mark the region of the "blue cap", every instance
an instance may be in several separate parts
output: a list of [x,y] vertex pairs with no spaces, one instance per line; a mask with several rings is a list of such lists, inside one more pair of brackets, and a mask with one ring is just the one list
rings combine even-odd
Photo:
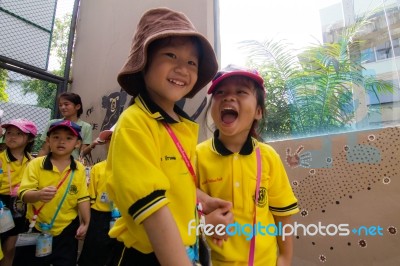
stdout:
[[69,129],[74,135],[78,137],[78,139],[82,139],[81,134],[80,136],[81,128],[81,127],[75,123],[69,120],[60,120],[62,121],[58,121],[51,124],[47,132],[47,136],[49,136],[50,132],[54,131],[56,128],[63,127]]

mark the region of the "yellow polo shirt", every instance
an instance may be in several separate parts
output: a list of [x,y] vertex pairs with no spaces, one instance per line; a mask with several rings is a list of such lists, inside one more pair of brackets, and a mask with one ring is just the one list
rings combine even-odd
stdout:
[[[239,153],[231,153],[218,139],[218,131],[215,132],[214,138],[204,141],[197,146],[197,160],[198,180],[200,189],[212,197],[217,197],[232,202],[235,222],[240,225],[253,224],[254,204],[257,175],[257,162],[255,148],[260,147],[262,170],[257,210],[256,225],[259,221],[264,227],[275,223],[272,215],[281,216],[291,215],[298,212],[297,201],[293,193],[283,165],[279,156],[272,147],[249,137]],[[250,240],[246,240],[247,236],[242,234],[229,237],[228,241],[224,242],[222,248],[216,245],[211,241],[207,241],[212,251],[211,255],[213,266],[230,265],[247,266],[250,246]],[[277,243],[276,236],[264,235],[256,235],[255,266],[265,266],[276,265],[277,255]]]
[[[52,153],[49,153],[49,155],[33,159],[28,165],[23,175],[20,187],[18,193],[19,197],[23,200],[24,194],[28,191],[36,191],[49,186],[57,187],[60,182],[71,168],[74,172],[73,178],[65,199],[50,231],[53,236],[57,236],[77,217],[78,213],[77,205],[82,202],[90,200],[86,183],[85,168],[80,162],[75,161],[71,155],[71,164],[60,173],[56,166],[54,168],[50,160]],[[36,229],[40,230],[40,223],[50,223],[68,186],[69,181],[72,175],[72,170],[57,192],[55,196],[51,201],[47,202],[39,213],[37,221],[35,225]],[[43,205],[43,202],[27,203],[27,219],[32,220],[34,212],[33,207],[37,210]]]
[[153,252],[152,247],[142,224],[145,219],[167,204],[175,220],[181,235],[184,245],[193,245],[195,241],[195,234],[189,236],[187,230],[189,221],[195,219],[196,189],[193,179],[175,144],[161,122],[168,123],[176,135],[190,160],[194,158],[198,135],[198,124],[190,120],[188,116],[176,106],[175,111],[180,117],[180,122],[175,121],[145,95],[141,95],[135,98],[135,103],[121,114],[111,140],[107,161],[107,190],[111,199],[119,207],[122,217],[118,219],[109,234],[113,237],[124,243],[126,247],[132,247],[143,253]]
[[18,187],[21,181],[23,173],[29,161],[32,160],[32,156],[28,153],[26,153],[21,162],[14,157],[8,148],[0,153],[0,157],[2,173],[0,173],[0,195],[10,195],[10,190],[18,189]]
[[91,200],[91,208],[100,211],[107,212],[111,212],[111,205],[106,189],[106,176],[105,174],[107,161],[105,160],[94,165],[91,169],[90,174],[89,193]]

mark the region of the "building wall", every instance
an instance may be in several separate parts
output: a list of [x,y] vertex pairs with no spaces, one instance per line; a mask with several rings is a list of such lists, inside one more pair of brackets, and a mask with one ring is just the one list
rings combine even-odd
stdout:
[[[77,27],[74,53],[71,91],[77,93],[82,97],[84,112],[81,118],[93,125],[93,138],[97,137],[101,129],[109,129],[116,121],[120,112],[129,101],[131,97],[124,92],[120,93],[121,89],[116,79],[118,73],[127,58],[130,48],[132,38],[141,15],[150,8],[161,7],[167,7],[185,13],[190,19],[198,30],[208,38],[212,45],[215,39],[214,24],[214,0],[197,0],[183,1],[177,0],[159,1],[151,0],[141,1],[121,0],[117,1],[97,0],[95,1],[81,1]],[[185,102],[184,109],[191,116],[204,109],[206,88],[193,98]],[[94,162],[105,158],[103,150],[99,148],[92,152]],[[200,137],[202,139],[206,138],[205,131],[202,131]],[[198,121],[202,119],[200,114]]]
[[[294,237],[294,256],[293,265],[298,266],[329,265],[361,265],[365,266],[380,265],[390,266],[400,265],[400,256],[398,252],[400,240],[398,231],[400,227],[400,181],[400,156],[398,151],[400,147],[400,127],[390,127],[384,129],[353,132],[341,134],[275,142],[271,143],[283,160],[294,192],[298,200],[301,212],[293,216],[293,221],[309,227],[310,234],[304,235],[302,228],[298,229],[297,237]],[[335,227],[341,224],[348,224],[348,235],[339,235],[339,231],[335,232]],[[332,235],[326,234],[327,230],[322,228],[324,235],[317,233],[315,227],[319,222],[322,226],[329,227],[328,232]]]

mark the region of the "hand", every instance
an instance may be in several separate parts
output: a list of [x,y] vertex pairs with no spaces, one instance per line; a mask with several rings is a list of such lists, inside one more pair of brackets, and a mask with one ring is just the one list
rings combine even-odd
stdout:
[[75,238],[79,240],[83,240],[85,238],[88,227],[86,224],[81,224],[77,230],[75,237]]
[[310,167],[310,162],[312,158],[310,152],[307,152],[302,154],[301,152],[303,151],[304,147],[305,146],[300,145],[294,154],[291,153],[291,148],[287,148],[286,151],[286,161],[288,165],[292,168],[295,168],[299,166],[306,168]]
[[101,140],[101,139],[97,137],[93,142],[92,144],[93,148],[97,145],[102,145],[106,143],[108,141],[104,140]]
[[230,202],[219,198],[207,196],[203,203],[203,212],[206,214],[208,214],[212,212],[217,209],[220,209],[225,210],[226,213],[232,209],[232,203]]
[[57,191],[57,188],[53,186],[49,186],[44,188],[39,191],[39,200],[43,202],[47,202],[51,201],[54,197]]
[[[206,215],[206,219],[205,223],[208,224],[212,224],[214,229],[217,225],[223,224],[222,225],[226,226],[223,228],[225,228],[230,224],[234,222],[234,217],[232,212],[230,211],[231,207],[229,207],[231,206],[223,208],[219,208]],[[226,241],[228,239],[229,235],[225,233],[225,231],[221,232],[215,232],[211,235],[215,240],[214,244],[215,243],[219,245],[221,244],[222,246],[222,242],[217,240],[224,240]]]

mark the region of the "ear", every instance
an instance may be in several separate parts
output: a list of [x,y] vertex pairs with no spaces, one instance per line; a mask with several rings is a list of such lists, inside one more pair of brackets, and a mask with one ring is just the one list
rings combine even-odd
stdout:
[[81,149],[80,148],[82,144],[82,141],[78,139],[74,147],[77,149]]
[[255,115],[254,119],[258,121],[258,120],[262,119],[262,110],[260,106],[257,106],[255,113]]
[[79,110],[81,108],[81,104],[76,104],[75,107],[76,110]]

